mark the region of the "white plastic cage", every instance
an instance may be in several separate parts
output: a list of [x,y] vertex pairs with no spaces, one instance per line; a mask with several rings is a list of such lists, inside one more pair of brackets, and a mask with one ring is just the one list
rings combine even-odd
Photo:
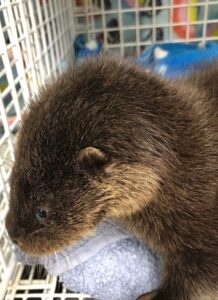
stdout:
[[160,43],[168,41],[204,42],[208,40],[218,40],[218,0],[112,0],[0,0],[0,299],[10,300],[15,299],[20,300],[24,299],[85,300],[88,296],[69,292],[63,289],[57,278],[50,276],[43,272],[38,273],[35,267],[29,268],[17,262],[5,229],[4,220],[7,212],[9,187],[8,180],[13,162],[13,151],[22,112],[29,98],[33,95],[48,76],[68,68],[73,60],[73,42],[76,35],[84,35],[87,41],[98,39],[103,42],[103,51],[108,52],[117,51],[124,55],[139,55],[144,48],[153,43]]

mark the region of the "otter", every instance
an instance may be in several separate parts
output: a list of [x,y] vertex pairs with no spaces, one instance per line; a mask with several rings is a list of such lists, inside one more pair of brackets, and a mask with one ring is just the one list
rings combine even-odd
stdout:
[[15,154],[15,161],[11,175],[10,207],[6,220],[6,226],[12,241],[24,251],[33,255],[47,255],[94,233],[97,224],[105,218],[114,219],[131,231],[138,239],[145,242],[162,257],[163,279],[159,290],[140,299],[171,300],[189,300],[218,299],[218,132],[218,62],[203,67],[185,79],[166,80],[124,59],[104,57],[90,59],[47,82],[41,89],[35,101],[31,101],[19,132]]

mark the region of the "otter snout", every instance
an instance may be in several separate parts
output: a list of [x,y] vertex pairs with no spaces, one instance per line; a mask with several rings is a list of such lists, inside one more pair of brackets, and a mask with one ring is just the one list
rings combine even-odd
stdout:
[[17,224],[16,223],[15,219],[12,213],[9,211],[7,215],[5,220],[5,224],[9,237],[13,244],[15,244],[19,246],[21,246],[21,242],[20,238],[23,234],[23,232],[22,228],[18,228]]

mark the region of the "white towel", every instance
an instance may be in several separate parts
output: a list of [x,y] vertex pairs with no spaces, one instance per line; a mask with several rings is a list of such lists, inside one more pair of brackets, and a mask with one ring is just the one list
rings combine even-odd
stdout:
[[108,220],[106,220],[98,225],[96,235],[82,240],[75,245],[67,248],[55,255],[51,255],[35,259],[35,257],[30,257],[21,252],[17,249],[17,257],[26,264],[42,264],[49,273],[60,277],[60,281],[63,282],[64,286],[73,291],[89,294],[96,299],[101,300],[133,300],[142,294],[149,292],[157,288],[160,283],[160,263],[158,258],[144,245],[139,242],[130,234],[124,229],[118,225]]

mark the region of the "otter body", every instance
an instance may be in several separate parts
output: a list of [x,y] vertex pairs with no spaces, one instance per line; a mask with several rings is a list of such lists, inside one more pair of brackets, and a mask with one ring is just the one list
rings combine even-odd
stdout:
[[87,235],[92,234],[97,224],[105,217],[114,218],[124,224],[140,239],[147,243],[163,257],[163,283],[156,295],[145,295],[143,299],[168,300],[218,300],[218,64],[206,67],[184,80],[167,81],[127,62],[108,58],[99,58],[90,60],[58,77],[41,90],[36,101],[31,103],[20,130],[11,179],[10,209],[7,217],[6,224],[9,234],[22,250],[31,254],[44,255],[61,249]]

